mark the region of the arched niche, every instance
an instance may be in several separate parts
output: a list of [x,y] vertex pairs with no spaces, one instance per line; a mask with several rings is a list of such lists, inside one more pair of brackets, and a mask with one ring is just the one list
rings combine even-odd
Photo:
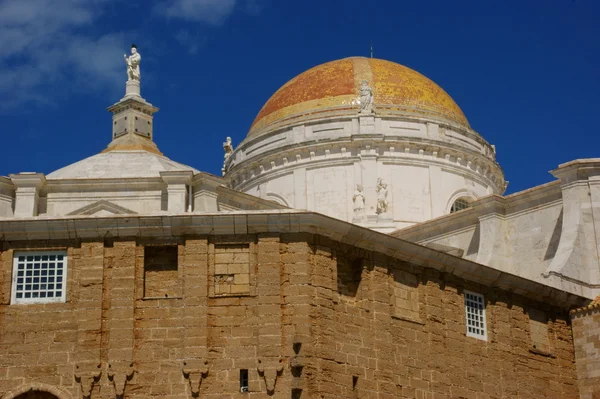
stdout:
[[33,383],[24,385],[1,396],[0,399],[73,399],[71,395],[53,386],[40,383]]

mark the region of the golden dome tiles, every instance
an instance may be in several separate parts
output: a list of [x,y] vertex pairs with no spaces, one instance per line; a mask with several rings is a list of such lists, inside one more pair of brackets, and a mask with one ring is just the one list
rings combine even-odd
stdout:
[[261,135],[269,126],[276,127],[284,126],[304,118],[312,120],[311,115],[321,114],[327,109],[344,111],[349,114],[358,110],[357,99],[361,82],[365,79],[373,90],[376,112],[381,115],[391,112],[395,113],[406,110],[409,115],[442,118],[466,126],[468,122],[460,108],[444,90],[428,78],[409,68],[389,61],[359,57],[352,57],[323,64],[310,69],[294,78],[281,87],[265,104],[256,118],[248,134],[249,138]]

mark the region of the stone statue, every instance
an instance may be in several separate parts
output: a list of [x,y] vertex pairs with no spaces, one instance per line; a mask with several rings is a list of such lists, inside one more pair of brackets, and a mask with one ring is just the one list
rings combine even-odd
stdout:
[[233,151],[232,141],[231,137],[227,137],[225,142],[223,142],[224,156],[224,160],[226,161],[229,157]]
[[368,84],[367,80],[363,80],[360,87],[359,94],[360,112],[369,114],[373,112],[373,104],[374,106],[373,98],[373,94],[372,90]]
[[382,178],[378,178],[376,190],[377,194],[377,214],[384,214],[388,212],[388,205],[387,196],[388,194],[387,185]]
[[222,174],[225,175],[226,167],[226,163],[228,159],[231,155],[233,151],[233,149],[231,137],[227,137],[225,142],[223,142],[224,156],[224,158],[222,170]]
[[131,56],[129,57],[124,53],[124,57],[127,67],[128,81],[135,80],[140,81],[140,77],[141,77],[139,65],[141,60],[141,55],[137,52],[137,48],[135,44],[132,44],[131,51]]
[[365,202],[362,185],[357,184],[356,189],[352,198],[353,200],[353,208],[355,213],[359,213],[363,211],[364,211],[365,206]]

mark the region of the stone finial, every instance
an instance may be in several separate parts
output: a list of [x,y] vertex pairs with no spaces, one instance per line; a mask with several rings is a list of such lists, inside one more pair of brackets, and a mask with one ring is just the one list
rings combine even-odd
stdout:
[[[257,370],[259,374],[263,378],[265,382],[268,395],[273,395],[275,390],[277,379],[281,374],[283,370],[283,359],[279,359],[277,363],[273,364],[275,360],[263,362],[260,358],[258,360]],[[268,365],[265,363],[269,363]]]
[[128,381],[132,379],[135,371],[133,363],[124,364],[114,363],[110,363],[108,366],[108,373],[107,371],[108,378],[112,383],[114,387],[117,398],[122,398]]
[[86,365],[76,365],[75,376],[75,380],[80,384],[82,396],[85,399],[90,398],[93,387],[100,379],[102,372],[100,363],[93,365],[88,364]]
[[198,397],[200,392],[200,388],[203,380],[208,375],[209,369],[208,361],[204,360],[204,361],[194,359],[184,360],[182,371],[184,376],[188,381],[191,389],[192,397]]

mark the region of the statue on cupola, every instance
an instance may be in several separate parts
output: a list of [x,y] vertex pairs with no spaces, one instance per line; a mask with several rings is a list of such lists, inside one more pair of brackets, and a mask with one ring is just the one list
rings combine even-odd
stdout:
[[137,48],[135,44],[132,44],[131,51],[131,56],[127,57],[124,53],[124,58],[127,66],[128,80],[135,80],[139,81],[141,76],[140,71],[139,65],[141,61],[141,55],[137,52]]
[[373,91],[366,80],[363,80],[360,87],[359,91],[359,95],[360,113],[363,114],[369,114],[373,113],[374,104]]

